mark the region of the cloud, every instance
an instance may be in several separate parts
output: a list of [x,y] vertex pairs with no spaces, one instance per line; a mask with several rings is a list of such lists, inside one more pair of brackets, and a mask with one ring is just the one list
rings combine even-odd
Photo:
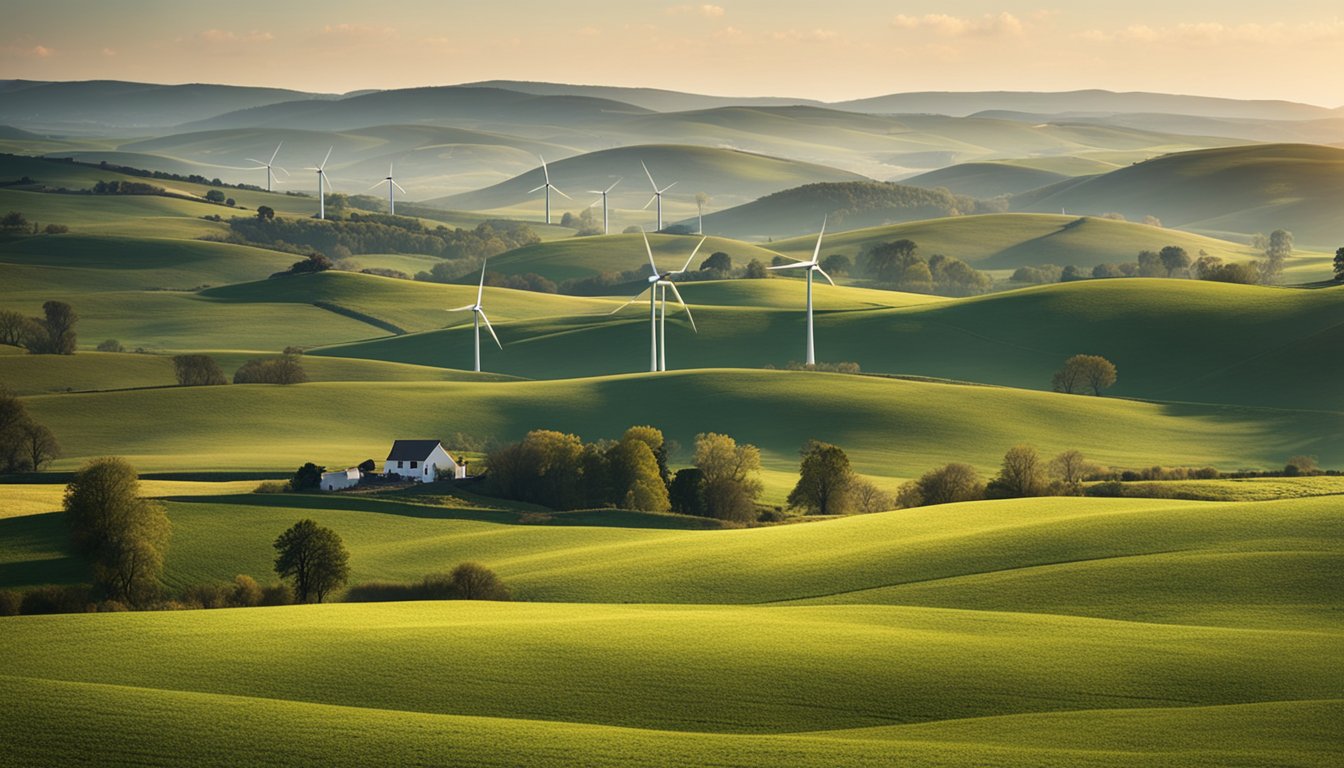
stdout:
[[1328,41],[1344,41],[1344,20],[1335,19],[1328,21],[1315,21],[1297,24],[1277,22],[1265,24],[1251,23],[1229,25],[1218,22],[1199,22],[1160,26],[1137,24],[1114,30],[1089,29],[1082,32],[1078,37],[1090,42],[1132,42],[1188,45],[1253,44],[1291,44]]
[[27,58],[46,59],[56,54],[56,50],[47,46],[46,45],[18,46],[12,45],[0,46],[0,55],[12,56],[16,57]]
[[101,50],[102,55],[108,57],[112,57],[116,56],[118,52],[114,49],[106,47]]
[[198,33],[196,37],[203,42],[215,44],[248,44],[270,42],[274,37],[270,32],[254,30],[240,34],[232,31],[211,28]]
[[726,12],[722,6],[710,4],[702,4],[700,5],[688,4],[669,7],[665,11],[670,15],[683,15],[696,14],[710,18],[719,18],[724,16]]
[[1026,26],[1020,19],[1008,12],[1002,12],[998,14],[988,14],[978,17],[961,17],[944,14],[927,14],[920,16],[897,15],[892,21],[892,27],[903,30],[917,30],[930,31],[946,37],[979,36],[998,36],[1009,37],[1023,35]]

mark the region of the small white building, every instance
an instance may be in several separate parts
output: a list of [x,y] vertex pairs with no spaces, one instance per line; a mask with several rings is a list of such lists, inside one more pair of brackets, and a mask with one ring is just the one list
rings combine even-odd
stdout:
[[353,467],[342,470],[325,472],[321,476],[320,488],[324,491],[335,491],[353,487],[359,484],[363,474],[360,469]]
[[384,464],[384,475],[396,475],[418,482],[433,482],[439,479],[464,479],[466,475],[466,467],[451,456],[438,440],[396,440]]

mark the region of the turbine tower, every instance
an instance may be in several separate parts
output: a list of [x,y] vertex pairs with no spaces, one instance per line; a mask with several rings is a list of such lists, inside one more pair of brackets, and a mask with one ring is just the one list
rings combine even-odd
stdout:
[[543,157],[539,156],[544,175],[545,180],[544,184],[529,191],[529,195],[540,190],[545,190],[545,224],[551,224],[551,213],[550,192],[553,190],[567,199],[573,199],[556,187],[550,182],[548,169]]
[[590,194],[598,194],[601,196],[599,200],[594,201],[589,207],[590,208],[596,205],[600,202],[602,206],[603,220],[603,235],[609,234],[609,225],[607,197],[610,192],[623,179],[619,178],[605,190],[590,190]]
[[325,166],[331,155],[334,147],[331,147],[320,165],[316,167],[311,167],[306,170],[316,171],[318,178],[319,206],[319,219],[325,219],[325,192],[330,186],[325,173]]
[[251,170],[259,170],[264,168],[267,173],[267,181],[266,192],[272,192],[273,176],[273,169],[281,171],[287,176],[290,174],[283,168],[274,165],[275,159],[279,152],[283,142],[279,142],[269,161],[264,162],[253,158],[246,158],[251,162],[257,163],[257,167]]
[[[691,313],[675,285],[669,278],[685,272],[696,254],[705,241],[704,237],[690,255],[681,269],[667,272],[659,272],[654,261],[647,235],[641,229],[652,274],[647,278],[648,286],[609,314],[614,314],[640,298],[648,290],[650,297],[650,323],[651,345],[650,372],[666,371],[665,340],[666,294],[668,287],[686,312],[693,331],[698,333]],[[658,306],[660,293],[663,311],[660,319]]]
[[389,214],[395,216],[395,211],[394,188],[401,191],[405,194],[406,190],[397,183],[393,177],[393,164],[390,163],[388,175],[382,180],[376,183],[369,188],[371,190],[383,184],[388,184],[388,194]]
[[501,350],[502,345],[494,331],[483,309],[483,290],[486,265],[483,261],[480,282],[478,288],[478,295],[475,303],[452,309],[447,311],[460,311],[469,310],[473,311],[474,327],[474,372],[481,372],[481,346],[480,331],[481,323],[484,322],[486,328]]
[[678,182],[674,182],[661,189],[659,189],[646,165],[641,160],[641,164],[650,182],[653,191],[653,195],[643,208],[642,210],[647,210],[650,205],[657,203],[657,231],[662,231],[663,227],[662,202],[662,195],[673,187]]
[[819,266],[819,252],[827,220],[824,217],[821,231],[818,236],[813,256],[810,261],[770,267],[771,270],[807,269],[806,309],[807,325],[806,350],[806,364],[815,365],[813,326],[813,272],[819,273],[834,287],[833,279]]

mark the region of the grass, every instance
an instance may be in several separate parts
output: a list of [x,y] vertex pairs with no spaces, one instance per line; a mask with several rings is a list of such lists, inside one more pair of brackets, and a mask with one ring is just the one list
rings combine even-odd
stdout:
[[[648,273],[648,262],[641,235],[615,235],[577,238],[523,247],[494,258],[488,263],[491,270],[507,274],[536,273],[557,282],[595,276],[604,272],[620,273],[629,270],[642,270]],[[751,259],[758,259],[768,266],[777,254],[762,247],[726,238],[710,237],[700,249],[690,268],[695,269],[713,253],[721,251],[729,254],[736,266],[745,266]],[[680,269],[700,240],[699,236],[688,235],[678,236],[653,234],[648,237],[656,259],[663,270]]]
[[[688,451],[698,432],[719,431],[760,446],[768,468],[795,468],[797,448],[812,437],[844,446],[861,472],[904,478],[949,461],[967,461],[985,470],[995,468],[1005,448],[1020,442],[1032,443],[1048,455],[1074,447],[1103,463],[1125,467],[1210,464],[1230,469],[1279,467],[1289,455],[1316,454],[1325,467],[1344,462],[1337,440],[1340,414],[1222,406],[1166,404],[818,373],[771,371],[695,371],[550,382],[463,382],[317,383],[295,386],[241,385],[34,396],[25,400],[31,412],[54,431],[66,453],[56,466],[69,467],[88,457],[113,453],[126,456],[143,470],[218,469],[273,469],[310,461],[333,465],[361,460],[396,437],[465,434],[511,440],[536,427],[571,431],[590,439],[618,436],[627,426],[652,421]],[[652,401],[676,417],[659,418],[648,410]],[[470,410],[445,407],[456,402],[471,402]],[[797,413],[792,419],[771,418],[779,413]],[[811,404],[798,412],[799,399]]]

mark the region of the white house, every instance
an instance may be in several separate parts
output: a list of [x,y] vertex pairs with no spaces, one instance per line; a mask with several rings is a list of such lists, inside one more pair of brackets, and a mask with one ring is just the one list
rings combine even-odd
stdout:
[[320,488],[325,491],[343,490],[358,485],[362,477],[362,472],[357,468],[353,467],[347,469],[328,472],[324,472],[321,476]]
[[384,464],[384,475],[396,475],[419,482],[432,482],[438,479],[464,479],[466,475],[466,467],[451,457],[438,440],[396,440]]

